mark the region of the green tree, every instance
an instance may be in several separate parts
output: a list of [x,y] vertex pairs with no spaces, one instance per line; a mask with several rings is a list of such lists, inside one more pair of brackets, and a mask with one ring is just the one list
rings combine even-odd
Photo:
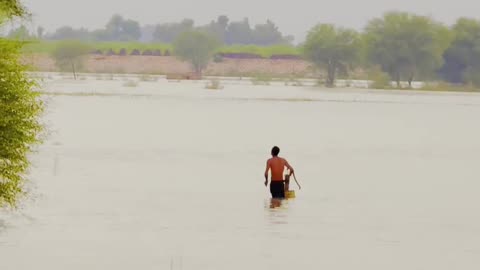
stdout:
[[217,39],[221,41],[225,41],[227,29],[229,23],[229,19],[226,15],[222,15],[218,17],[216,21],[214,20],[209,24],[198,28],[198,30],[207,32],[208,33],[216,37]]
[[393,12],[384,15],[384,17],[375,19],[369,22],[366,28],[365,35],[369,61],[374,64],[377,64],[395,80],[400,87],[400,80],[407,80],[410,86],[413,80],[419,76],[428,77],[433,75],[437,69],[441,67],[443,63],[443,54],[449,45],[451,40],[450,31],[441,24],[434,21],[428,17],[415,15],[407,13]]
[[201,75],[204,68],[206,68],[208,64],[212,57],[215,50],[218,46],[218,42],[215,38],[210,35],[203,32],[195,31],[191,31],[189,32],[184,32],[178,37],[174,43],[174,52],[177,57],[185,61],[189,61],[193,68],[193,69],[196,74]]
[[41,40],[42,39],[43,39],[45,31],[45,28],[41,26],[40,26],[38,27],[37,28],[37,38]]
[[194,21],[190,19],[185,19],[178,23],[174,23],[160,24],[156,26],[153,35],[154,40],[167,43],[172,43],[177,39],[179,35],[185,32],[194,31]]
[[56,40],[89,40],[92,38],[91,34],[88,30],[88,29],[83,28],[75,29],[69,26],[63,26],[59,28],[52,34],[48,36],[49,39]]
[[303,51],[306,58],[318,67],[327,70],[327,76],[326,85],[330,87],[334,86],[336,75],[339,71],[344,72],[348,70],[358,59],[361,46],[359,35],[355,30],[336,27],[330,24],[319,24],[309,31],[306,41],[303,47]]
[[117,41],[135,41],[140,39],[141,35],[141,30],[140,26],[138,22],[132,20],[126,19],[119,15],[114,15],[107,24],[105,30],[108,40]]
[[22,25],[17,28],[11,30],[8,35],[8,38],[25,41],[25,40],[29,40],[33,38],[33,36],[31,35],[26,27],[27,26]]
[[89,45],[79,41],[64,41],[59,43],[52,53],[52,56],[54,59],[58,68],[62,71],[72,71],[75,79],[76,79],[76,72],[84,67],[85,56],[87,56],[91,49]]
[[[36,84],[25,75],[26,67],[21,64],[19,59],[21,50],[23,43],[16,41],[0,38],[0,207],[10,206],[14,207],[18,201],[19,197],[24,193],[24,185],[26,178],[26,172],[29,166],[29,162],[27,155],[31,152],[33,145],[39,142],[38,135],[42,128],[39,122],[39,116],[43,107],[37,92],[32,91]],[[25,11],[18,1],[14,0],[9,1],[5,0],[0,3],[0,13],[4,23],[10,17],[23,15]]]
[[447,81],[455,83],[469,83],[480,86],[480,21],[466,18],[460,18],[452,28],[453,35],[454,37],[451,45],[444,54],[445,63],[440,72],[441,76]]
[[25,16],[27,12],[26,11],[23,5],[17,0],[1,0],[0,3],[0,23],[2,23],[9,19],[13,17],[16,17]]
[[252,33],[253,38],[252,36],[253,42],[254,44],[266,46],[270,45],[286,43],[287,42],[280,31],[279,31],[277,26],[271,21],[267,20],[268,21],[264,24],[257,24],[254,29]]
[[116,14],[112,16],[103,29],[97,29],[93,31],[89,31],[83,28],[78,29],[73,29],[70,27],[66,27],[63,29],[58,29],[56,33],[53,37],[56,39],[69,39],[84,40],[107,41],[138,41],[142,34],[140,25],[137,21],[125,19],[121,16]]
[[233,22],[231,22],[227,28],[227,30],[225,38],[225,42],[228,44],[253,44],[253,33],[248,19],[246,17],[243,21]]

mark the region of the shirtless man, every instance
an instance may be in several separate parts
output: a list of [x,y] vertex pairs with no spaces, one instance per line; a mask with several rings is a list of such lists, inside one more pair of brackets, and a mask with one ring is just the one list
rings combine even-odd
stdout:
[[280,150],[276,145],[271,151],[272,157],[267,161],[265,173],[265,186],[268,186],[268,181],[269,169],[271,172],[271,176],[270,191],[273,199],[284,199],[285,197],[284,175],[284,171],[285,167],[290,171],[290,175],[294,174],[294,170],[284,158],[278,157]]

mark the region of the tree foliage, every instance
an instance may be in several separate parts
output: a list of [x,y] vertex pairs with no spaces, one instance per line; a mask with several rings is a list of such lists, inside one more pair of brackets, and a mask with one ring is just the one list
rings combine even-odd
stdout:
[[355,31],[350,29],[336,27],[330,24],[320,24],[311,29],[309,33],[308,33],[306,41],[303,47],[305,57],[319,67],[327,71],[327,76],[326,85],[330,87],[334,85],[337,72],[346,72],[358,59],[361,47],[359,34]]
[[185,61],[188,61],[192,65],[194,72],[200,75],[202,71],[208,64],[212,57],[215,50],[219,44],[215,38],[208,34],[202,32],[196,31],[189,32],[184,32],[178,37],[174,43],[174,51],[176,56]]
[[0,23],[3,23],[3,21],[12,17],[20,17],[25,15],[26,11],[23,5],[17,0],[1,0],[0,3]]
[[33,34],[32,36],[31,34],[26,27],[27,26],[22,25],[12,30],[8,33],[8,38],[19,40],[29,40],[34,38]]
[[126,19],[119,15],[113,15],[104,28],[91,31],[85,28],[80,28],[76,29],[70,26],[63,26],[59,28],[52,34],[47,36],[48,39],[57,40],[78,40],[89,41],[93,40],[98,41],[136,41],[140,39],[142,33],[140,25],[137,21]]
[[[24,193],[25,174],[29,166],[29,161],[27,157],[31,150],[33,145],[39,142],[38,135],[42,128],[39,122],[39,116],[42,110],[42,104],[38,97],[38,93],[33,91],[36,82],[29,80],[25,73],[26,67],[21,64],[19,60],[22,44],[21,42],[0,38],[0,207],[8,206],[15,206],[18,201],[20,195]],[[1,1],[0,6],[1,13],[11,16],[16,16],[23,15],[25,11],[17,1]]]
[[141,29],[139,23],[133,20],[128,19],[124,19],[121,15],[114,15],[107,24],[104,31],[104,36],[96,36],[97,40],[110,41],[136,41],[140,39],[141,33]]
[[267,20],[267,22],[263,24],[257,24],[253,30],[253,43],[259,45],[265,46],[277,44],[286,42],[285,41],[285,39],[282,34],[279,30],[277,26],[271,20]]
[[452,28],[453,37],[453,42],[444,55],[445,63],[440,72],[441,76],[447,81],[455,83],[469,83],[480,86],[480,21],[472,19],[460,18]]
[[203,26],[198,28],[198,30],[203,31],[209,33],[214,36],[219,40],[221,41],[225,41],[226,40],[227,28],[229,24],[230,21],[228,17],[224,15],[217,17],[217,20],[212,20],[210,24]]
[[240,21],[231,21],[227,16],[222,15],[208,24],[197,27],[192,19],[185,19],[179,22],[166,23],[141,27],[138,22],[132,20],[126,19],[119,15],[114,15],[109,21],[104,28],[91,31],[85,28],[75,28],[68,26],[64,26],[59,28],[52,34],[46,36],[47,39],[60,40],[69,40],[73,39],[87,41],[136,41],[140,40],[147,41],[153,41],[165,43],[172,43],[184,32],[198,31],[205,32],[213,36],[220,41],[226,44],[236,44],[245,45],[249,44],[260,45],[268,45],[289,44],[293,42],[293,36],[288,36],[284,37],[274,22],[268,19],[265,23],[256,25],[252,28],[247,18]]
[[232,22],[228,25],[225,39],[225,43],[228,44],[253,44],[253,37],[250,24],[248,19],[246,17],[244,20],[240,21],[236,21]]
[[39,39],[43,39],[45,31],[45,28],[41,26],[38,26],[37,29],[37,38]]
[[55,40],[91,40],[92,38],[92,34],[87,30],[89,29],[83,28],[75,29],[69,26],[63,26],[59,28],[58,28],[54,33],[48,36],[48,39]]
[[58,68],[63,71],[71,71],[75,74],[76,71],[82,69],[84,65],[85,56],[91,51],[90,46],[86,44],[79,41],[64,41],[59,43],[53,52],[52,55]]
[[414,78],[421,76],[426,77],[431,76],[443,63],[443,53],[448,47],[451,41],[449,29],[427,17],[405,13],[394,12],[385,14],[383,18],[374,19],[367,25],[365,33],[369,62],[380,65],[399,85],[401,80],[407,80],[410,85]]
[[178,36],[185,32],[194,31],[198,31],[205,32],[215,37],[220,41],[226,44],[247,44],[264,45],[285,44],[292,41],[290,37],[284,37],[275,24],[269,20],[264,24],[258,24],[252,29],[247,18],[241,21],[235,21],[231,22],[227,16],[222,15],[215,20],[204,26],[195,27],[194,20],[186,19],[178,23],[158,24],[153,35],[155,40],[166,43],[170,43],[175,40]]
[[185,32],[189,32],[194,30],[194,21],[190,19],[185,19],[178,23],[172,23],[160,24],[156,26],[153,35],[154,39],[159,42],[170,43],[174,42],[177,37],[181,34]]

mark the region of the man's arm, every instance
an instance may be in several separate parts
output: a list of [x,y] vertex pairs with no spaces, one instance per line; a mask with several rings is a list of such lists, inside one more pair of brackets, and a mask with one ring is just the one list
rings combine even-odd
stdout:
[[300,190],[301,189],[302,189],[296,178],[294,174],[294,170],[292,166],[285,160],[285,165],[290,171],[290,175],[289,173],[290,177],[293,173],[293,177],[296,183]]
[[287,168],[288,170],[289,168],[290,174],[288,175],[292,175],[294,172],[294,171],[293,167],[289,164],[287,160],[285,160],[285,165]]
[[267,162],[266,165],[265,174],[264,172],[265,180],[265,186],[269,185],[268,184],[268,173],[270,168],[270,164],[268,160]]

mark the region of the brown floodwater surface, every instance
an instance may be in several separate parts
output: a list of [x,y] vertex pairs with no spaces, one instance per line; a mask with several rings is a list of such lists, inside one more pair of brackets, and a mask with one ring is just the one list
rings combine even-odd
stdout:
[[[249,269],[390,269],[477,269],[480,264],[479,166],[480,148],[480,94],[367,91],[338,89],[332,90],[278,86],[254,86],[229,84],[221,91],[205,90],[202,83],[140,82],[137,87],[126,88],[121,81],[69,81],[55,80],[45,84],[47,111],[44,118],[50,132],[45,142],[32,157],[28,198],[17,212],[2,211],[0,217],[0,269],[5,270],[44,270],[216,269],[220,270]],[[295,199],[282,202],[280,207],[272,208],[268,189],[264,186],[263,171],[272,145],[280,145],[282,156],[289,160],[302,187]]]

